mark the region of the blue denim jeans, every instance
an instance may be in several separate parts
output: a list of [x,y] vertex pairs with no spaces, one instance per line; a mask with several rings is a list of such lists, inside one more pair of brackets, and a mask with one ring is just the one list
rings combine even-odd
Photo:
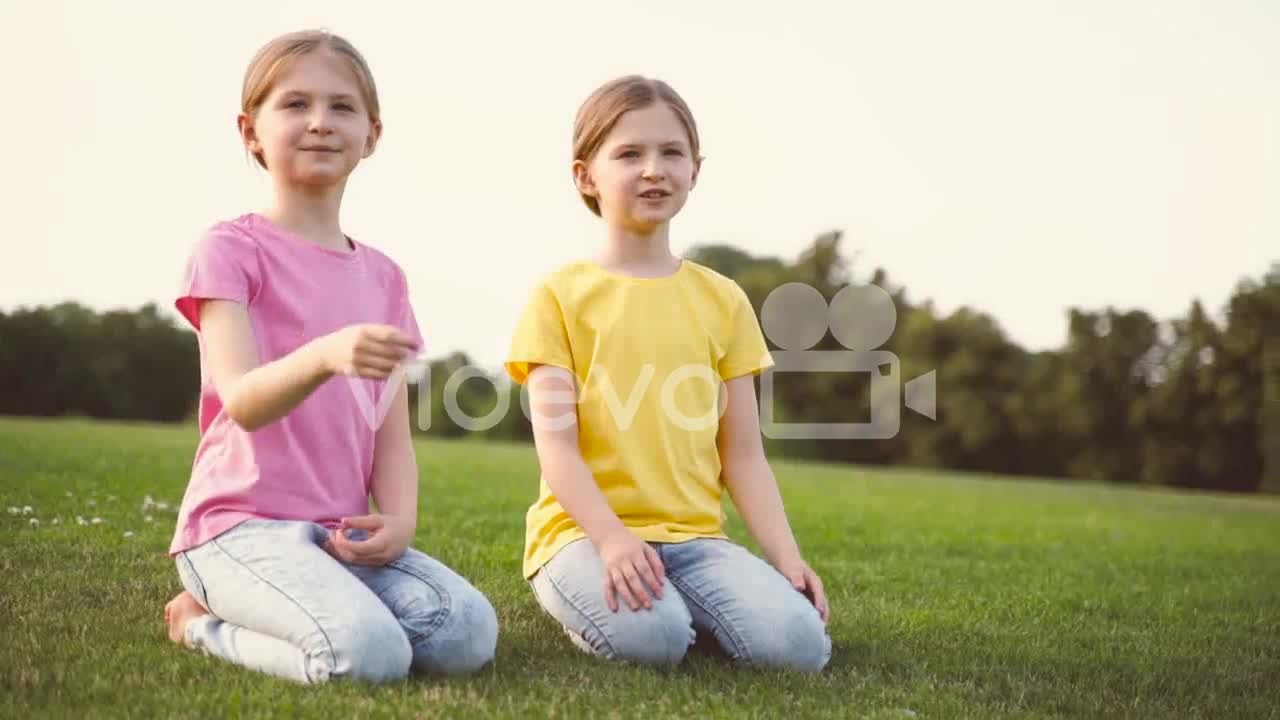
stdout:
[[566,545],[529,581],[541,606],[560,624],[576,646],[593,655],[650,664],[678,664],[700,630],[711,634],[732,659],[754,665],[812,672],[821,670],[831,657],[831,641],[825,626],[814,606],[770,565],[739,545],[721,539],[699,539],[676,543],[649,543],[659,553],[667,576],[662,599],[653,601],[653,608],[631,611],[619,595],[617,613],[610,610],[605,602],[603,566],[594,545],[585,538]]
[[252,520],[240,524],[210,541],[175,556],[182,585],[212,614],[190,621],[185,630],[189,645],[239,665],[300,682],[316,683],[342,677],[380,683],[405,678],[411,670],[456,674],[476,670],[493,660],[498,632],[496,613],[487,599],[463,577],[414,548],[383,567],[344,564],[323,550],[329,532],[322,526],[308,522]]

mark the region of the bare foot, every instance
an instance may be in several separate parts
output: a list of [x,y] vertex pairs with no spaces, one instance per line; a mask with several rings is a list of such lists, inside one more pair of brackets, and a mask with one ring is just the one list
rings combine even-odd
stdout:
[[171,640],[181,645],[185,645],[185,630],[188,622],[192,619],[208,614],[207,610],[201,606],[189,592],[183,591],[173,598],[165,607],[165,621],[168,627],[168,633]]

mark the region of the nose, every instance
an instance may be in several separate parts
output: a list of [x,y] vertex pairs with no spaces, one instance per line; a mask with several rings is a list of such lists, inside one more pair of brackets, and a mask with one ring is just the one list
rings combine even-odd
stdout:
[[663,178],[665,173],[660,157],[656,156],[650,156],[643,165],[642,172],[642,178],[652,180],[659,180]]
[[324,135],[331,134],[333,130],[328,111],[321,106],[317,106],[309,116],[308,132]]

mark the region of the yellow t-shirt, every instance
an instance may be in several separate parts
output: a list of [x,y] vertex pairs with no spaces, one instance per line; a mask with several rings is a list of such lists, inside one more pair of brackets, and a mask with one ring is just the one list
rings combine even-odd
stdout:
[[[646,542],[675,542],[702,537],[724,537],[719,453],[717,443],[720,382],[742,375],[759,373],[773,364],[751,304],[735,281],[686,259],[674,274],[661,278],[634,278],[615,274],[591,262],[572,263],[551,274],[535,287],[516,329],[505,366],[512,379],[523,385],[534,365],[553,365],[573,371],[579,384],[578,421],[580,450],[605,498],[624,525]],[[552,495],[544,476],[538,497],[527,513],[523,573],[531,577],[565,545],[586,535]]]

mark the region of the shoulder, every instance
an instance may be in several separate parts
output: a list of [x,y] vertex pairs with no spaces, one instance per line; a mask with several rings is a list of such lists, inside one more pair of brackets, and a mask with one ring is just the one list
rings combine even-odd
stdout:
[[692,277],[718,290],[725,292],[737,292],[740,288],[736,281],[707,266],[691,260],[683,259],[683,264],[687,273]]
[[700,289],[707,299],[730,309],[736,309],[745,304],[749,306],[750,302],[743,288],[733,279],[707,266],[685,259],[684,264],[685,274],[691,284]]
[[582,261],[573,261],[561,265],[537,278],[529,289],[530,299],[535,301],[553,299],[559,302],[567,302],[572,298],[580,295],[583,287],[593,282],[597,274],[590,262]]
[[364,261],[368,269],[379,276],[392,279],[402,284],[407,284],[407,274],[401,264],[383,251],[373,246],[362,243],[359,243],[360,252],[364,255]]
[[356,241],[361,253],[365,255],[365,260],[370,266],[385,269],[399,274],[403,274],[403,270],[400,264],[389,255],[375,246]]
[[359,273],[361,282],[387,296],[405,298],[409,295],[409,276],[404,267],[386,252],[374,246],[366,244],[358,240],[354,240],[359,258],[356,264],[352,266]]
[[570,261],[543,275],[536,284],[555,290],[563,291],[599,276],[597,267],[588,261]]
[[206,227],[197,241],[197,248],[204,250],[218,250],[234,252],[256,252],[261,242],[261,232],[254,224],[252,215],[247,214],[228,219],[219,220]]
[[217,221],[205,227],[188,247],[186,273],[189,279],[195,274],[224,275],[228,273],[241,272],[252,278],[260,272],[261,265],[260,238],[245,215],[237,218]]

